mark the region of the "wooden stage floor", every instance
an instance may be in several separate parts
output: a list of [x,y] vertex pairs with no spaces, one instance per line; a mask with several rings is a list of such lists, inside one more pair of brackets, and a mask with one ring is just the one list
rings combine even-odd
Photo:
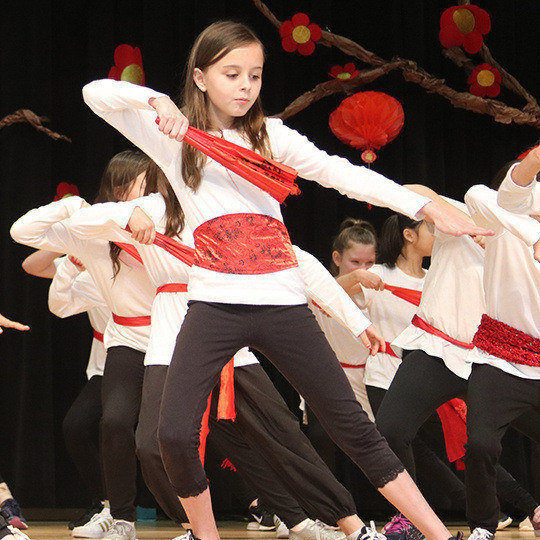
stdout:
[[[63,522],[30,522],[30,528],[26,532],[32,540],[57,540],[72,539],[71,533]],[[246,522],[219,522],[220,536],[225,540],[272,540],[276,537],[274,532],[260,532],[246,531]],[[181,535],[184,531],[176,527],[172,523],[164,521],[153,524],[145,523],[137,524],[138,540],[171,540],[177,536]],[[509,528],[497,533],[496,538],[502,540],[533,540],[535,537],[533,532],[521,532],[516,528]],[[468,533],[464,524],[450,527],[452,533],[458,530]],[[381,530],[378,523],[377,528]]]

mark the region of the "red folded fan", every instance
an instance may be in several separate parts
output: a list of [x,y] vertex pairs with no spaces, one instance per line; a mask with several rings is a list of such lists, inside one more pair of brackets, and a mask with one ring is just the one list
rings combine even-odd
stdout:
[[[301,192],[294,182],[297,177],[297,172],[292,168],[269,158],[266,158],[251,150],[220,138],[193,127],[189,125],[184,141],[202,152],[219,163],[269,194],[281,203],[291,194],[296,195]],[[155,123],[159,123],[158,117]]]
[[407,301],[412,304],[419,306],[420,304],[422,293],[421,291],[385,284],[385,289],[386,289],[396,296]]

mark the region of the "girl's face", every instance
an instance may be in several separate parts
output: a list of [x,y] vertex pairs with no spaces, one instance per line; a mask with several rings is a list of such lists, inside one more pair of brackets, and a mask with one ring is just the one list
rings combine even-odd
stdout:
[[425,221],[423,221],[420,226],[415,229],[405,229],[403,233],[406,241],[417,251],[420,256],[425,257],[430,257],[432,253],[434,237]]
[[132,181],[125,192],[121,196],[121,201],[130,201],[143,196],[145,191],[146,185],[146,171],[143,171]]
[[333,260],[339,270],[339,276],[347,274],[355,270],[360,269],[366,270],[375,264],[376,256],[375,246],[372,244],[353,243],[341,253],[335,250],[332,254]]
[[232,50],[221,59],[203,71],[197,68],[194,71],[194,80],[200,90],[207,93],[210,101],[210,112],[220,125],[215,127],[229,127],[235,118],[244,116],[255,102],[259,95],[261,88],[264,59],[262,48],[258,43],[253,43]]

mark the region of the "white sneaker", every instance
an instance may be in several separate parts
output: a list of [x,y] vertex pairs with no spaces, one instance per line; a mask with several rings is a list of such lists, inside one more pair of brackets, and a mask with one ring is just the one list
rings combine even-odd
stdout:
[[478,527],[473,530],[471,534],[468,538],[468,540],[491,540],[494,538],[494,534],[485,529]]
[[91,519],[86,524],[74,528],[71,535],[75,538],[84,538],[99,539],[104,538],[113,523],[113,519],[110,513],[110,508],[104,507],[102,511],[93,515]]
[[519,525],[519,531],[526,532],[533,532],[534,528],[531,521],[529,517],[526,518],[526,519],[522,521]]
[[336,531],[331,529],[321,522],[309,520],[309,523],[300,531],[296,532],[292,530],[289,531],[289,536],[290,540],[345,540],[345,534],[341,531]]
[[289,538],[289,530],[283,521],[276,515],[273,516],[274,523],[276,527],[276,538],[280,539],[284,539]]
[[363,526],[356,540],[386,540],[385,534],[378,532],[374,522],[370,520],[370,526]]
[[4,536],[2,540],[30,540],[30,538],[24,533],[15,527],[14,527],[10,525],[6,528],[8,528],[11,533],[11,534]]
[[134,523],[129,522],[124,520],[117,520],[115,519],[112,525],[109,529],[105,536],[101,537],[107,540],[136,540],[136,529]]
[[503,530],[510,525],[513,521],[511,517],[505,514],[500,514],[497,529],[497,531]]

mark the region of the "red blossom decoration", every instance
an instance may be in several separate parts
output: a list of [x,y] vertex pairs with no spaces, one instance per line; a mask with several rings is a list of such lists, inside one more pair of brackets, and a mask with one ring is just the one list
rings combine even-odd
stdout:
[[456,47],[463,46],[466,52],[473,54],[478,52],[481,48],[483,44],[483,35],[487,34],[491,28],[491,22],[489,14],[484,10],[474,5],[458,5],[446,9],[443,13],[440,20],[440,28],[439,38],[443,47]]
[[298,51],[301,55],[309,55],[313,53],[315,49],[315,42],[319,40],[322,36],[322,32],[319,26],[310,22],[309,16],[303,13],[298,13],[289,21],[284,21],[280,28],[280,35],[282,38],[282,45],[285,51],[290,52]]
[[332,77],[336,79],[345,80],[353,79],[359,75],[359,71],[355,68],[357,67],[352,63],[348,63],[342,67],[337,65],[333,66],[329,74]]
[[76,185],[72,185],[65,182],[58,183],[56,196],[54,198],[54,202],[64,198],[71,196],[79,196],[79,191]]
[[108,78],[118,80],[127,81],[144,86],[145,82],[145,76],[143,68],[142,57],[140,49],[126,44],[122,44],[115,49],[114,58],[115,65],[110,70]]
[[404,123],[404,113],[400,102],[394,98],[382,92],[369,91],[357,93],[344,99],[337,109],[330,115],[329,125],[333,133],[342,141],[356,148],[364,150],[361,158],[368,163],[375,161],[376,155],[373,150],[380,148],[394,139],[400,132]]
[[479,97],[493,97],[497,96],[500,92],[501,75],[499,70],[486,63],[485,63],[475,67],[468,80],[468,84],[470,85],[470,92]]

